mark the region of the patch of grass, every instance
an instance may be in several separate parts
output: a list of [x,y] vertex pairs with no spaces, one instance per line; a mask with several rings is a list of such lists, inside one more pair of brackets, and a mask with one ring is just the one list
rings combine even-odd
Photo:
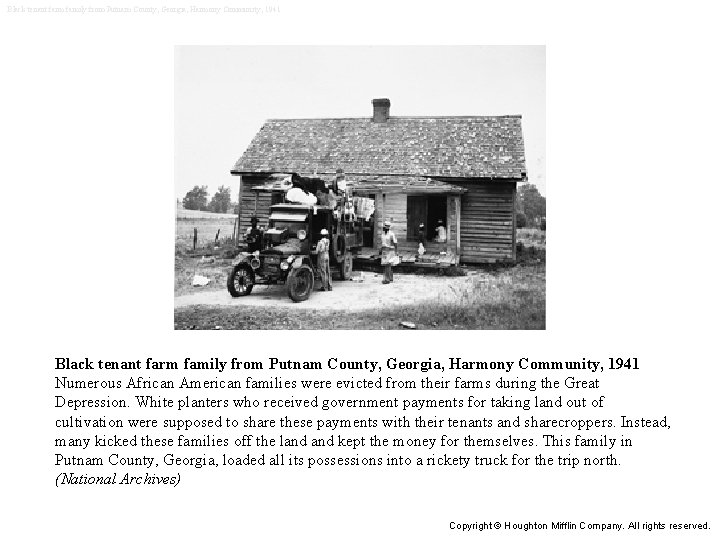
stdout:
[[516,231],[516,241],[525,245],[526,246],[531,246],[544,248],[546,244],[546,231],[534,228],[518,228]]
[[517,267],[501,271],[496,274],[482,275],[459,285],[450,301],[438,296],[437,302],[405,307],[400,310],[405,319],[425,327],[443,328],[506,329],[545,329],[545,272],[544,267],[538,268],[527,268]]
[[532,245],[526,246],[519,242],[516,246],[516,263],[519,265],[545,264],[546,260],[546,250],[542,247],[537,247]]
[[176,233],[175,244],[192,251],[194,233],[197,229],[197,247],[205,246],[214,242],[215,237],[220,230],[219,238],[222,242],[225,239],[232,237],[235,226],[235,222],[236,216],[225,214],[216,214],[209,212],[183,210],[178,211],[176,218]]

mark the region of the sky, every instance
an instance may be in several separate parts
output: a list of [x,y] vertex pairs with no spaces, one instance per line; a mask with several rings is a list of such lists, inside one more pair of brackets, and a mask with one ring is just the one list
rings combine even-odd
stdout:
[[388,97],[391,102],[390,116],[471,116],[521,114],[529,179],[545,195],[545,46],[178,46],[175,50],[175,197],[180,199],[195,185],[207,185],[210,198],[220,185],[230,186],[235,200],[239,181],[228,173],[267,118],[313,118],[368,117],[372,114],[371,99]]

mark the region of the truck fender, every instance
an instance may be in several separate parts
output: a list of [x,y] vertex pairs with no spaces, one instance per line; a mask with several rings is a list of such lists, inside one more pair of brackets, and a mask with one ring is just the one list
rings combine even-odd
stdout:
[[235,257],[232,262],[233,267],[240,263],[245,262],[249,262],[251,255],[247,253],[243,252],[235,256]]

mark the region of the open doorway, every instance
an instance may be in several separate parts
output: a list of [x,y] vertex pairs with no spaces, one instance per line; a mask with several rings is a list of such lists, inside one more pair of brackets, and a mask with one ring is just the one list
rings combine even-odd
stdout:
[[407,241],[414,242],[426,242],[424,236],[425,232],[421,228],[421,224],[423,228],[427,219],[427,196],[407,196]]
[[407,196],[407,240],[414,242],[446,242],[447,238],[447,196],[421,196]]
[[447,200],[445,196],[429,196],[428,201],[427,222],[425,226],[427,233],[427,238],[429,242],[447,242]]

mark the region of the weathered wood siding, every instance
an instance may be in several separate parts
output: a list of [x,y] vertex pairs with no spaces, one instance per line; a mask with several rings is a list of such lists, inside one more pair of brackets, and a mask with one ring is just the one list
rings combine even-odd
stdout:
[[485,182],[477,183],[457,183],[468,190],[461,198],[460,250],[461,262],[478,263],[515,262],[514,240],[515,229],[514,202],[516,187],[514,182]]
[[[257,192],[252,190],[252,187],[261,183],[261,181],[249,181],[244,178],[242,184],[242,188],[240,204],[240,224],[241,238],[250,225],[250,218],[255,213],[259,219],[259,226],[267,228],[268,224],[269,211],[271,203],[272,195],[270,192]],[[256,207],[256,192],[257,194],[257,210]]]
[[391,221],[392,225],[391,229],[397,238],[399,247],[409,246],[411,243],[407,242],[407,195],[399,193],[377,193],[376,198],[375,241],[375,246],[379,249],[381,245],[381,238],[383,223],[387,220]]
[[446,221],[447,245],[447,251],[454,253],[456,252],[456,238],[457,230],[455,205],[454,203],[455,195],[447,196],[447,217]]

